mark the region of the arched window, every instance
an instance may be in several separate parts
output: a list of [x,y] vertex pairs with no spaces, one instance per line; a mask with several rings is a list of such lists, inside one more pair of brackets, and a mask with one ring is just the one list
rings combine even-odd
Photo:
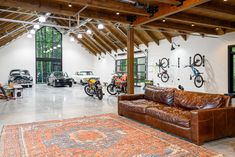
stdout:
[[54,71],[62,71],[62,34],[56,29],[52,27],[43,27],[37,31],[36,34],[35,38],[36,44],[36,83],[46,83],[47,81],[48,76]]

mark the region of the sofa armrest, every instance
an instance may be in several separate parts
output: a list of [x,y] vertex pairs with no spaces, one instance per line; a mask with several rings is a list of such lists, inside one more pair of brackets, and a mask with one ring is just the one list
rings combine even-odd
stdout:
[[130,100],[143,99],[144,98],[144,94],[126,94],[128,95],[124,95],[118,96],[118,101],[125,100]]
[[199,110],[195,110],[191,111],[191,122],[192,140],[197,142],[197,144],[203,143],[205,141],[222,138],[224,137],[231,136],[235,136],[235,108],[233,107],[226,107],[224,108],[207,109]]

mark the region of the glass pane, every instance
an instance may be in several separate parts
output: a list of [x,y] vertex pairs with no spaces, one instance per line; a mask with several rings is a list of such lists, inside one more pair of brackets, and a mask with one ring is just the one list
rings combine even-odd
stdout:
[[146,65],[138,65],[138,72],[145,72],[146,71],[145,66]]
[[147,59],[143,58],[138,58],[138,64],[145,64],[145,60]]

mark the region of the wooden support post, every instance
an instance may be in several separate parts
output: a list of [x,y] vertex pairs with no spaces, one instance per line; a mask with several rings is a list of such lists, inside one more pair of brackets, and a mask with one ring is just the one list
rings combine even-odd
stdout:
[[134,94],[134,28],[131,26],[129,26],[127,34],[128,38],[127,45],[127,52],[128,50],[127,55],[127,82],[128,88],[127,86],[128,90],[128,94]]

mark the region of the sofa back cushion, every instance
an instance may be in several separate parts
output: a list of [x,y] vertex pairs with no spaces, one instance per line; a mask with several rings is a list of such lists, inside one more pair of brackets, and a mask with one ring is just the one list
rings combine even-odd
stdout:
[[175,89],[173,88],[166,88],[150,86],[147,86],[145,89],[145,98],[149,100],[155,101],[156,102],[165,104],[170,106],[171,105],[173,104],[174,98],[174,93]]
[[174,106],[190,110],[208,109],[211,108],[218,108],[222,106],[223,104],[223,99],[222,95],[214,94],[210,94],[193,92],[177,90],[175,92],[174,102]]

